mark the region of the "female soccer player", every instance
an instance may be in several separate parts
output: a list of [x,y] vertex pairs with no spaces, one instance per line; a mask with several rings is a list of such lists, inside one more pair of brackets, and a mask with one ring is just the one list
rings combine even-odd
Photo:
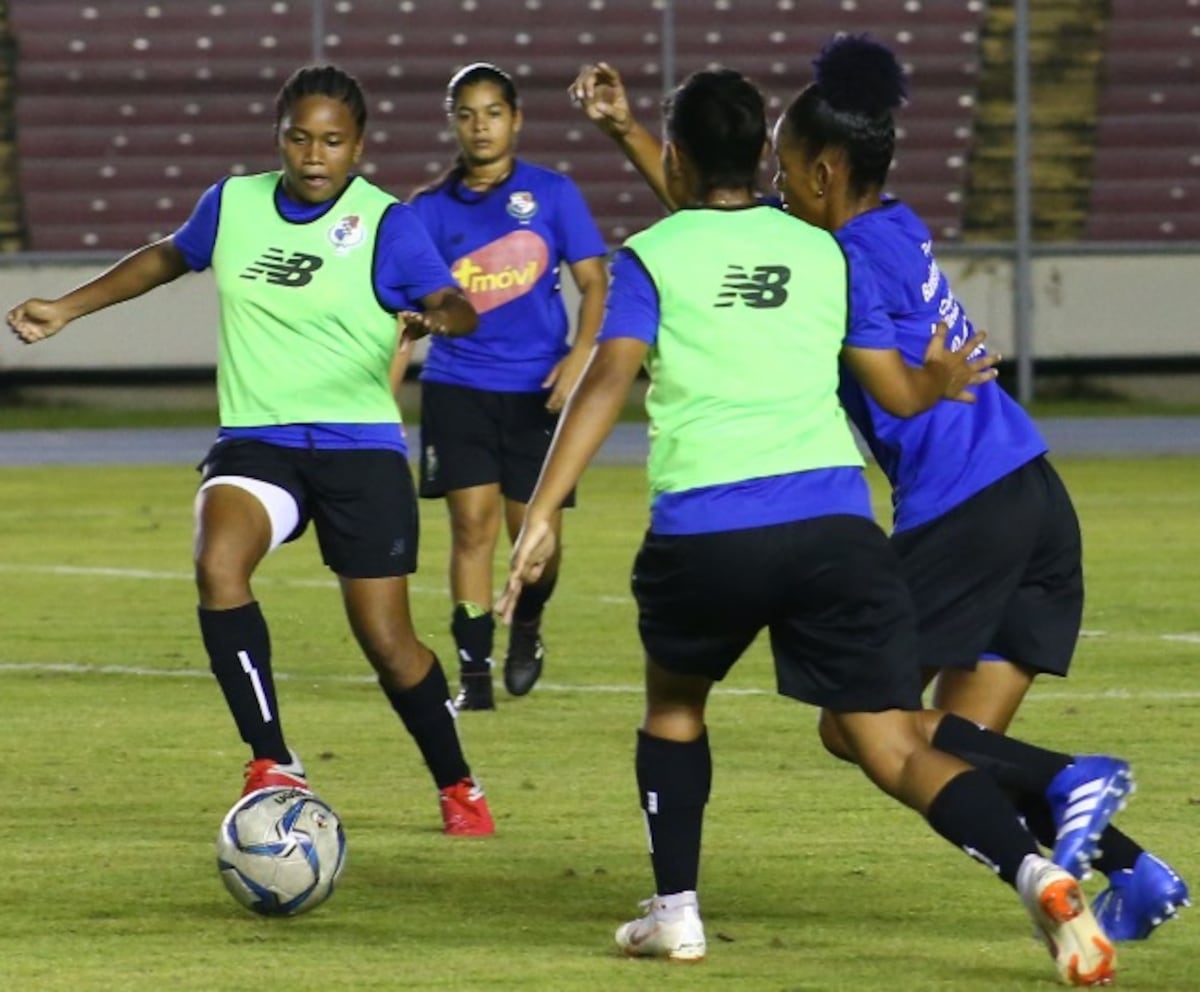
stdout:
[[[446,110],[460,149],[454,165],[440,181],[416,193],[410,202],[480,316],[479,329],[468,338],[433,340],[421,373],[421,496],[446,498],[451,528],[450,588],[453,605],[451,629],[460,657],[461,687],[455,703],[462,710],[494,709],[491,669],[494,632],[492,608],[493,557],[502,524],[514,539],[563,405],[581,373],[600,322],[607,279],[604,242],[576,185],[567,177],[515,157],[523,119],[513,78],[495,65],[476,62],[457,71],[447,85]],[[538,582],[526,589],[516,611],[504,665],[504,687],[515,697],[530,692],[545,664],[540,620],[560,573],[557,557]],[[568,345],[568,320],[560,289],[560,267],[566,263],[581,293],[574,343]],[[562,504],[573,506],[573,493]]]
[[221,180],[204,193],[188,221],[170,237],[142,247],[94,279],[55,300],[29,299],[7,313],[8,326],[25,342],[40,341],[60,331],[68,322],[211,266],[215,274],[221,310],[218,386],[221,428],[205,461],[196,506],[195,568],[202,639],[237,728],[253,755],[246,768],[244,792],[274,785],[308,788],[304,769],[285,741],[280,719],[267,626],[251,588],[251,576],[268,552],[314,525],[324,561],[339,578],[348,621],[386,696],[419,748],[439,792],[446,834],[490,835],[494,828],[488,805],[463,756],[441,664],[413,633],[406,576],[416,568],[417,512],[404,436],[387,377],[400,330],[406,336],[467,334],[477,319],[412,210],[352,172],[362,152],[367,107],[357,80],[335,66],[312,66],[295,71],[277,95],[275,133],[282,171]]
[[[893,486],[894,542],[916,606],[923,683],[934,683],[933,705],[1003,733],[1037,674],[1066,675],[1078,636],[1083,602],[1080,531],[1069,495],[1046,456],[1047,446],[1027,413],[996,383],[978,391],[975,404],[942,403],[914,418],[897,418],[877,403],[853,376],[842,375],[840,400]],[[909,206],[882,193],[895,148],[893,113],[905,96],[902,69],[889,49],[864,37],[842,36],[828,43],[815,63],[816,79],[789,107],[776,128],[777,184],[788,212],[834,233],[845,251],[868,268],[896,328],[898,346],[909,363],[920,362],[932,328],[943,321],[956,342],[969,337],[973,328],[933,255],[931,234]],[[1141,939],[1188,901],[1188,888],[1172,869],[1112,826],[1100,841],[1102,854],[1093,862],[1112,882],[1096,903],[1102,924],[1114,939]],[[593,119],[619,143],[666,204],[671,205],[657,162],[659,143],[632,119],[619,76],[603,64],[583,71],[571,90]],[[1020,808],[1043,843],[1054,847],[1056,838],[1043,797],[1034,794]],[[849,757],[830,717],[822,720],[822,739],[838,756]],[[952,723],[933,742],[955,752]]]
[[[646,714],[637,744],[636,775],[649,831],[656,890],[644,916],[618,928],[615,939],[625,953],[697,961],[707,952],[696,892],[704,811],[713,768],[704,721],[707,696],[764,627],[768,629],[781,693],[825,708],[865,773],[882,790],[922,814],[934,830],[986,863],[1017,891],[1049,943],[1061,976],[1076,986],[1111,980],[1115,959],[1073,876],[1043,857],[995,778],[928,744],[925,722],[962,723],[975,748],[1055,790],[1072,760],[992,734],[950,714],[921,711],[914,617],[895,552],[872,518],[862,460],[836,396],[840,356],[882,406],[899,416],[919,414],[943,396],[963,399],[963,386],[991,381],[993,358],[976,351],[984,335],[971,336],[952,354],[940,329],[927,339],[922,366],[909,366],[894,347],[892,322],[878,309],[869,275],[858,276],[833,236],[757,202],[755,180],[766,133],[764,100],[754,86],[733,70],[708,70],[690,76],[668,101],[661,166],[676,213],[629,239],[613,261],[611,287],[596,350],[565,412],[519,534],[501,607],[504,614],[555,553],[553,514],[611,428],[643,361],[649,369],[651,523],[634,565],[633,585],[646,661]],[[1110,813],[1094,805],[1096,829]]]

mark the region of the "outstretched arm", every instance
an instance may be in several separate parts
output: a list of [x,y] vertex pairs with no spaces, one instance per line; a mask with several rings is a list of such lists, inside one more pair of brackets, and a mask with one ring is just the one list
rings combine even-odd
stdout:
[[55,300],[30,299],[12,308],[6,315],[7,323],[16,336],[26,343],[33,343],[53,336],[70,321],[143,294],[190,271],[183,255],[169,237],[145,246],[127,255],[106,271]]
[[569,89],[571,99],[601,131],[613,139],[640,174],[663,205],[671,212],[678,208],[668,193],[661,158],[662,151],[660,141],[637,122],[632,113],[623,83],[617,70],[607,63],[600,62],[594,65],[585,66]]

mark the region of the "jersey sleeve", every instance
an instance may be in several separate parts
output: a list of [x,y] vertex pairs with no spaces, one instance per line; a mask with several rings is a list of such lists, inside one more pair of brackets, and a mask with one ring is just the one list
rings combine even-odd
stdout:
[[622,337],[634,338],[652,346],[657,342],[660,314],[659,300],[654,283],[635,253],[623,247],[615,254],[611,266],[611,276],[603,321],[596,341]]
[[418,219],[431,231],[433,230],[433,221],[439,216],[435,204],[435,196],[433,192],[425,190],[414,193],[406,203]]
[[182,255],[189,268],[195,271],[203,271],[211,265],[218,226],[222,188],[226,180],[222,179],[203,193],[189,217],[172,235],[172,242]]
[[457,284],[446,263],[438,251],[428,231],[410,206],[397,203],[387,210],[381,222],[376,255],[374,277],[376,294],[389,310],[397,311],[415,308],[422,297]]
[[848,324],[845,344],[854,347],[873,349],[889,349],[898,347],[895,325],[882,301],[877,283],[868,261],[856,245],[850,243],[842,245],[847,263],[848,295]]
[[607,247],[582,194],[570,178],[562,175],[559,187],[554,222],[562,256],[569,265],[589,258],[606,256]]

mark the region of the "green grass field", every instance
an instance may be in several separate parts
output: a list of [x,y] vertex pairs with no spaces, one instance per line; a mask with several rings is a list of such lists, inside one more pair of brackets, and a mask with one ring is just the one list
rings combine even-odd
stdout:
[[[14,992],[169,989],[190,992],[267,988],[560,990],[729,989],[773,992],[1042,990],[1056,986],[1053,967],[1012,892],[819,748],[814,712],[775,696],[767,654],[756,644],[710,706],[716,778],[708,819],[701,895],[711,948],[707,963],[688,967],[617,958],[610,934],[653,889],[631,770],[641,672],[627,572],[645,520],[642,471],[635,467],[593,470],[568,521],[565,571],[545,627],[550,659],[544,682],[531,696],[459,720],[469,757],[488,790],[499,831],[493,840],[452,840],[441,835],[435,794],[414,748],[369,676],[344,624],[336,590],[309,536],[268,559],[255,586],[271,626],[285,724],[317,790],[345,819],[350,859],[332,901],[296,920],[265,920],[239,909],[221,885],[212,859],[216,825],[239,791],[243,751],[199,647],[190,574],[191,506],[196,477],[188,467],[0,469],[0,600],[5,605],[0,665],[4,885],[0,899],[0,988]],[[1070,680],[1037,684],[1015,728],[1024,736],[1064,750],[1117,752],[1135,762],[1140,791],[1118,822],[1200,885],[1200,788],[1192,779],[1200,737],[1199,460],[1060,461],[1084,523],[1089,586],[1084,636]],[[1200,920],[1187,912],[1143,944],[1122,945],[1120,985],[1128,990],[1194,991]],[[445,577],[447,537],[443,507],[425,503],[421,571],[414,579],[414,612],[429,643],[451,662]]]

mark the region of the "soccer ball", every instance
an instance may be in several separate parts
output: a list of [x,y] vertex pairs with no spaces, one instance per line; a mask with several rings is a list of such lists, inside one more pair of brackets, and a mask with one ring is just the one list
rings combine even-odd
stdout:
[[220,826],[216,846],[218,868],[226,888],[239,903],[258,914],[274,916],[296,915],[317,907],[329,897],[344,867],[346,852],[345,835],[338,815],[325,803],[309,791],[287,787],[260,789],[241,798],[227,813]]

